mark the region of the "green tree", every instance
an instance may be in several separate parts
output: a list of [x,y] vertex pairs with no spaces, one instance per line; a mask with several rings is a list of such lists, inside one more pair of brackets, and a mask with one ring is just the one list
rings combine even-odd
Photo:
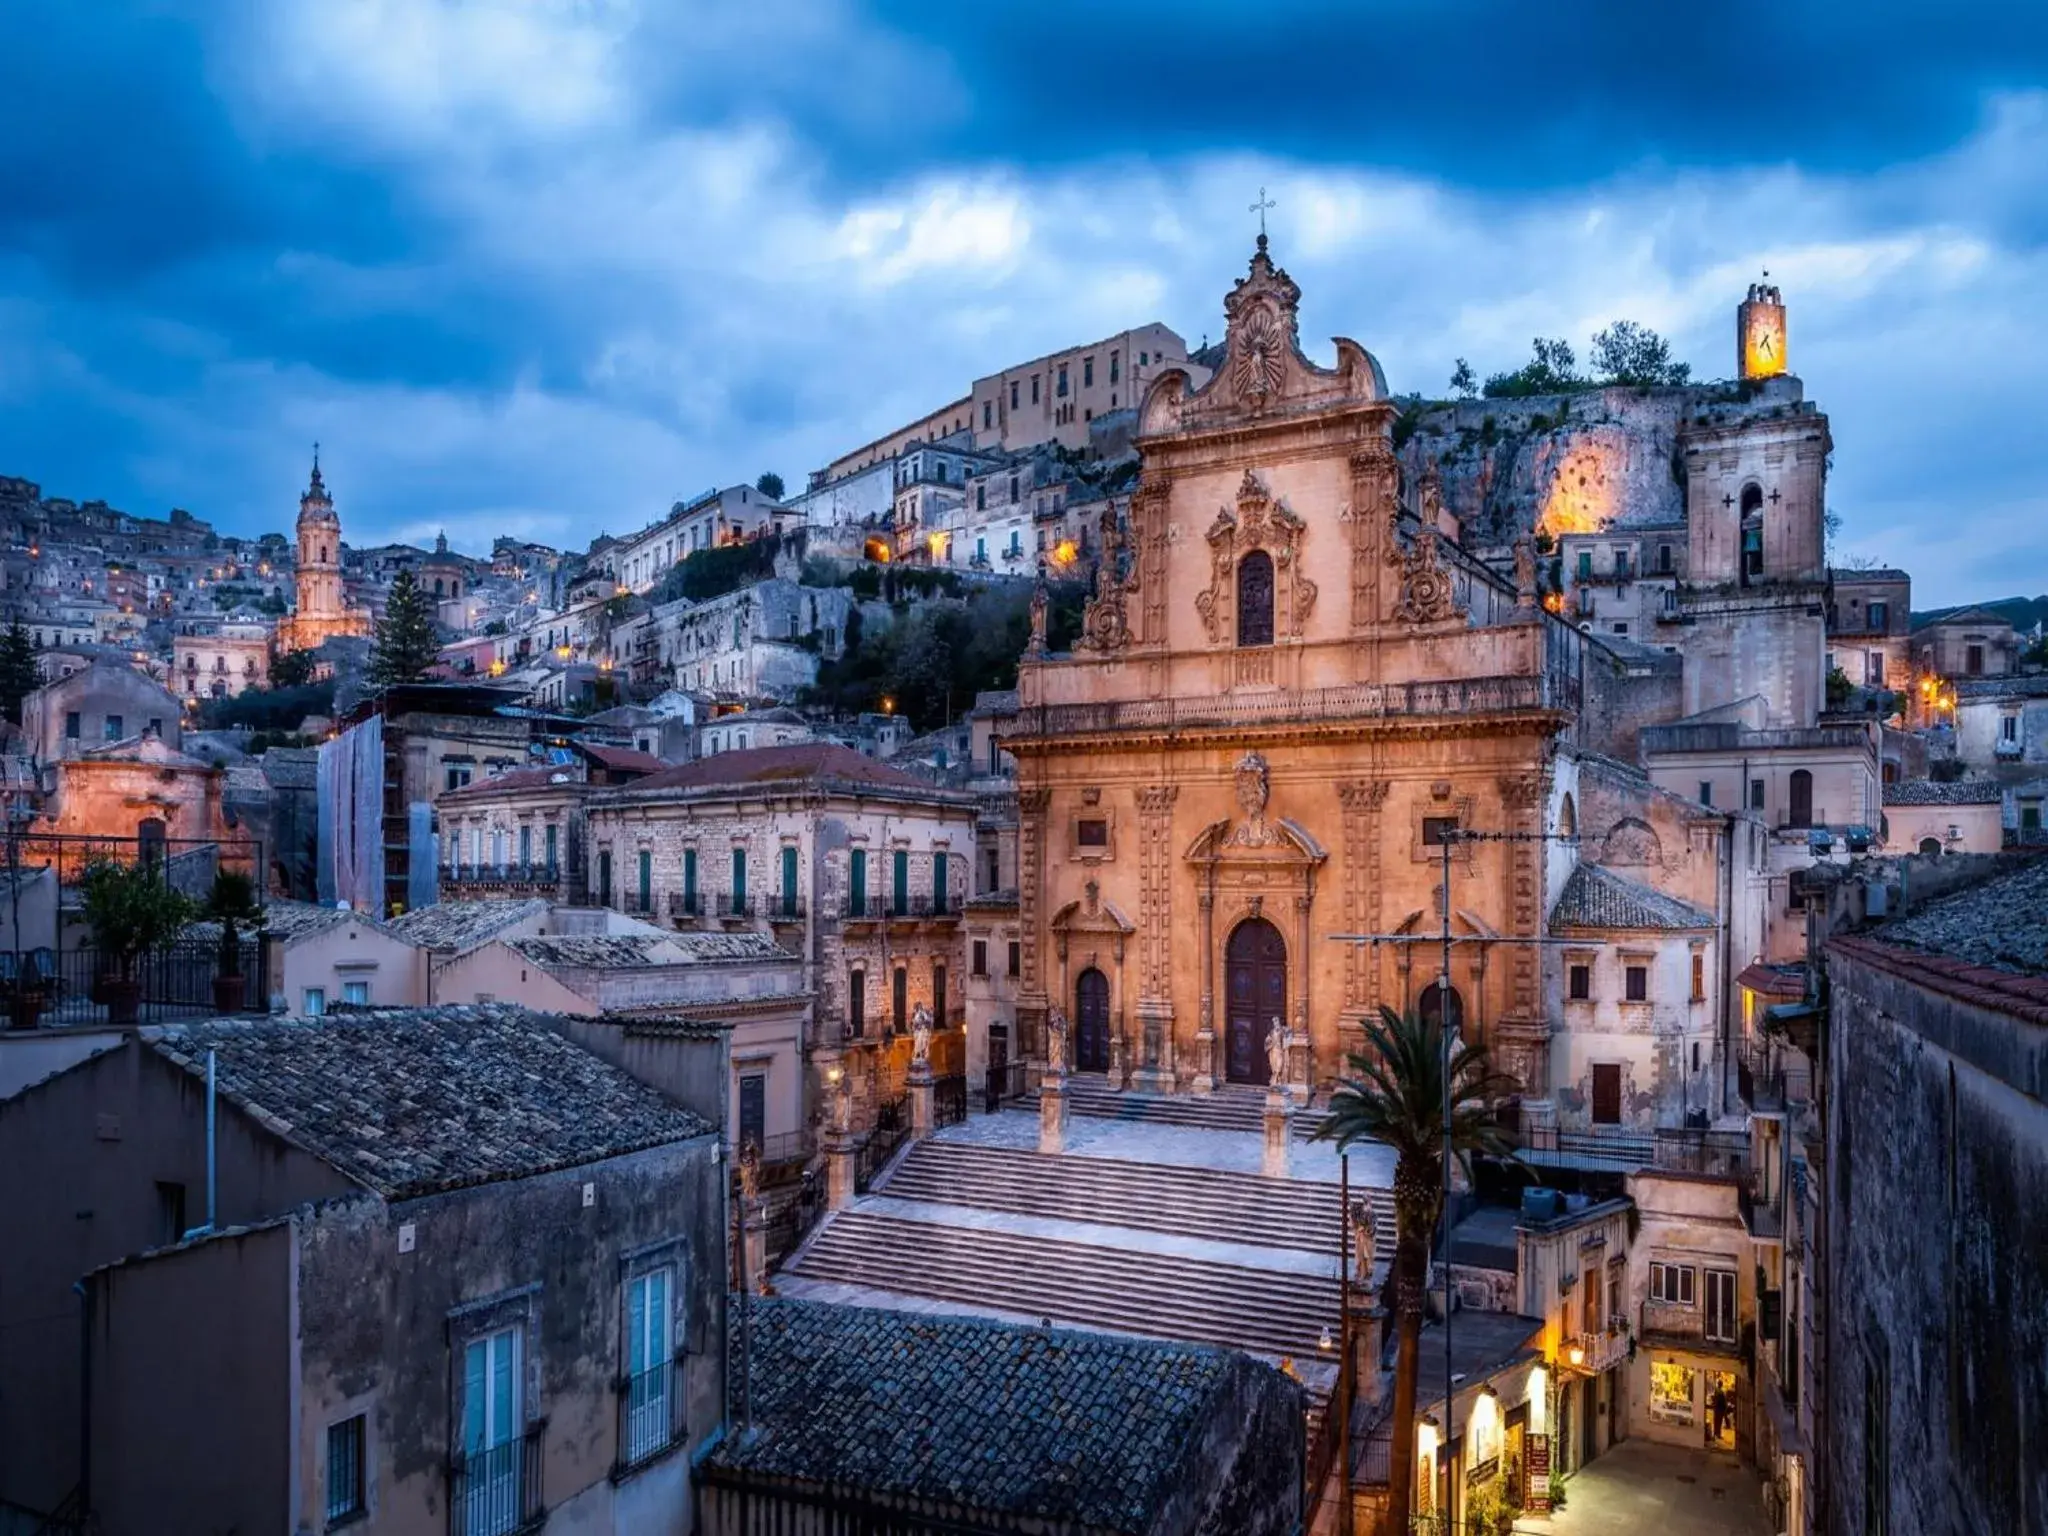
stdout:
[[11,723],[20,724],[22,702],[38,685],[35,651],[28,632],[17,618],[0,638],[0,710]]
[[1586,381],[1577,374],[1575,352],[1564,339],[1538,337],[1532,341],[1532,360],[1516,371],[1488,376],[1482,391],[1487,398],[1511,398],[1572,391],[1586,387]]
[[[1404,1532],[1408,1528],[1415,1463],[1414,1432],[1423,1305],[1432,1235],[1442,1215],[1446,1042],[1441,1024],[1382,1008],[1379,1020],[1366,1024],[1368,1051],[1347,1058],[1353,1076],[1340,1080],[1316,1139],[1334,1141],[1340,1150],[1358,1142],[1380,1142],[1395,1152],[1394,1193],[1397,1237],[1391,1267],[1395,1301],[1397,1347],[1389,1472],[1390,1528]],[[1493,1071],[1483,1045],[1456,1045],[1449,1060],[1451,1151],[1464,1164],[1474,1152],[1510,1154],[1510,1143],[1494,1115],[1497,1103],[1516,1088],[1512,1080]]]
[[776,501],[781,501],[784,495],[785,483],[779,474],[771,470],[761,473],[756,482],[756,491]]
[[383,617],[379,622],[367,675],[373,686],[385,686],[416,681],[438,660],[439,643],[435,633],[430,600],[416,585],[410,570],[401,570],[393,581]]
[[122,981],[132,980],[138,956],[166,947],[197,914],[197,905],[166,883],[160,865],[152,862],[122,863],[106,859],[87,866],[80,879],[82,910],[103,959],[112,962],[112,974]]
[[1450,380],[1450,388],[1456,397],[1462,399],[1472,399],[1478,394],[1478,382],[1469,362],[1461,357],[1456,360],[1456,366]]
[[276,657],[269,669],[269,686],[274,689],[306,687],[313,682],[315,664],[313,651],[298,649],[284,652]]
[[1616,321],[1593,336],[1590,360],[1594,375],[1603,383],[1635,386],[1684,385],[1690,378],[1690,365],[1671,360],[1669,343],[1653,330],[1627,319]]

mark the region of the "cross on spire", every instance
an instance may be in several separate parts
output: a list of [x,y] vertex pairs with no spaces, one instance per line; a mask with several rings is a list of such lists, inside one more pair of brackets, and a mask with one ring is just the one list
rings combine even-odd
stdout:
[[1260,221],[1259,244],[1263,248],[1267,241],[1266,221],[1265,217],[1266,211],[1277,206],[1277,202],[1268,198],[1266,187],[1260,186],[1258,200],[1249,206],[1248,210],[1257,213]]

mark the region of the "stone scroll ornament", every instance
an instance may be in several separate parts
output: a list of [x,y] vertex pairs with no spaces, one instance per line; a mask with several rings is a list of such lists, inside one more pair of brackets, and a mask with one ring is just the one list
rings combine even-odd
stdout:
[[1050,1073],[1061,1074],[1066,1073],[1069,1023],[1062,1010],[1056,1006],[1048,1008],[1046,1030],[1047,1069]]
[[929,1007],[921,1002],[913,1010],[911,1022],[912,1048],[910,1064],[914,1066],[928,1065],[934,1026],[933,1016]]
[[750,1209],[759,1198],[761,1165],[761,1152],[758,1143],[750,1137],[743,1144],[738,1162],[738,1170],[743,1201]]
[[1265,811],[1269,800],[1269,771],[1267,761],[1260,752],[1246,752],[1240,759],[1234,772],[1236,801],[1244,817],[1228,838],[1228,846],[1251,848],[1268,847],[1275,841],[1275,834],[1266,819]]

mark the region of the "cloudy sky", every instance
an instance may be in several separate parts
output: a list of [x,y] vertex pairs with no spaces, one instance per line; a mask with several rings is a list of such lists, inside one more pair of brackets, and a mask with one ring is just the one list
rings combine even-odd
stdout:
[[2048,588],[2048,117],[2048,6],[2009,0],[1952,17],[1887,0],[1687,7],[1580,0],[1570,16],[1522,1],[1207,4],[1202,0],[992,0],[969,6],[845,0],[10,0],[0,24],[0,471],[149,514],[181,504],[235,532],[287,527],[316,437],[353,543],[447,533],[472,550],[503,531],[570,545],[641,525],[678,497],[774,468],[787,479],[961,391],[975,374],[1154,317],[1198,342],[1221,331],[1220,296],[1248,256],[1257,189],[1271,189],[1274,251],[1304,288],[1304,338],[1351,334],[1378,354],[1395,389],[1441,392],[1456,356],[1487,372],[1519,363],[1537,333],[1574,341],[1622,315],[1664,330],[1702,377],[1733,371],[1732,304],[1764,265],[1788,295],[1793,366],[1832,417],[1845,551],[1911,567],[1920,606]]

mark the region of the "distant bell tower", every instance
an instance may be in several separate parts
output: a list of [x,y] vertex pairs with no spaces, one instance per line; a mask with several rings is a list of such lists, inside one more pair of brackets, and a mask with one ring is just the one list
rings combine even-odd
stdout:
[[1775,285],[1762,282],[1750,285],[1746,299],[1737,308],[1738,377],[1745,380],[1777,377],[1787,372],[1787,317],[1780,291]]
[[309,485],[301,500],[297,526],[297,618],[301,629],[317,632],[323,623],[332,624],[341,618],[345,608],[342,582],[340,521],[322,479],[316,452]]

